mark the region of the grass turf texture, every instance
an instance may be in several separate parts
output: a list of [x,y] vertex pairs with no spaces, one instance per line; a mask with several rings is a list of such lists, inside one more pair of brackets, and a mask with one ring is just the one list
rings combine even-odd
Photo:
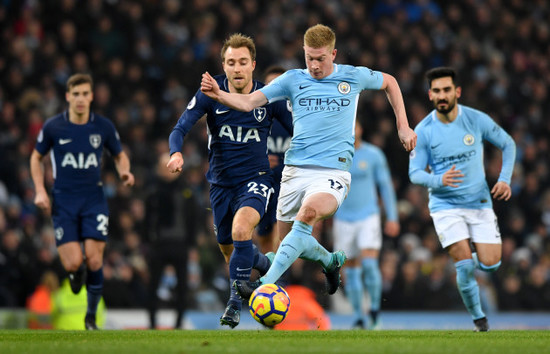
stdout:
[[550,353],[550,331],[503,331],[497,330],[486,333],[475,333],[463,330],[440,330],[418,331],[399,330],[377,331],[341,330],[331,331],[287,331],[227,330],[213,331],[197,330],[190,331],[108,330],[91,332],[79,331],[19,330],[0,330],[0,353],[118,353],[240,353],[275,353],[279,354],[292,353],[494,353],[502,354],[511,353]]

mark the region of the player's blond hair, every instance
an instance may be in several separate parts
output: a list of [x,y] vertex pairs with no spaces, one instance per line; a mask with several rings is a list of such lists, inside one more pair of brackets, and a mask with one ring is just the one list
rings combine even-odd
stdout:
[[66,84],[66,91],[68,92],[75,86],[81,85],[82,84],[89,83],[92,89],[93,89],[93,80],[91,76],[89,74],[77,73],[69,77]]
[[222,62],[226,61],[225,60],[225,53],[229,47],[234,48],[240,48],[245,47],[249,50],[251,57],[252,61],[255,61],[256,55],[256,48],[253,40],[248,36],[244,35],[240,33],[236,33],[231,35],[228,39],[225,40],[223,46],[221,50],[221,54]]
[[334,31],[330,27],[320,24],[318,24],[311,27],[305,32],[304,37],[304,45],[313,48],[322,48],[328,46],[330,50],[334,49],[335,45],[336,37]]

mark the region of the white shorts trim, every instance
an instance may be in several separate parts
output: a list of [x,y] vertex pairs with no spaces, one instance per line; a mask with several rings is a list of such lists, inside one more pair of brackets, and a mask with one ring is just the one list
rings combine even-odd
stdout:
[[309,196],[316,193],[328,193],[334,196],[338,203],[338,207],[341,205],[347,195],[351,181],[351,176],[349,172],[341,170],[320,167],[288,166],[288,165],[283,168],[281,183],[281,187],[277,207],[277,219],[286,222],[293,222],[304,200]]
[[433,212],[431,216],[441,244],[445,248],[464,239],[470,239],[475,243],[501,244],[500,232],[498,226],[497,218],[493,210],[489,208],[483,209],[465,209],[457,208]]
[[345,221],[335,218],[333,220],[334,249],[343,250],[348,258],[352,259],[360,256],[361,250],[368,249],[380,250],[382,245],[382,240],[381,219],[379,214],[373,214],[365,219],[351,222]]

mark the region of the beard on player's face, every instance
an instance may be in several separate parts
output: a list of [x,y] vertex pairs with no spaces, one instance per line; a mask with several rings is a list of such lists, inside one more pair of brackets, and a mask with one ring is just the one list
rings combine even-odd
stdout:
[[457,101],[456,98],[450,98],[448,99],[443,99],[435,100],[433,101],[434,107],[438,112],[442,114],[446,114],[450,112],[454,109],[455,106]]

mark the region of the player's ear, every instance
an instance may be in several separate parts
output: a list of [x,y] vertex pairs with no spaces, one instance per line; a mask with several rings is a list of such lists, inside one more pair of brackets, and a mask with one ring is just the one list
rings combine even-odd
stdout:
[[337,49],[335,47],[332,52],[332,60],[334,61],[335,58],[337,53]]
[[252,70],[253,72],[256,66],[256,61],[252,61]]
[[456,98],[460,98],[461,96],[461,86],[457,86],[456,91]]
[[432,96],[432,92],[430,88],[428,91],[429,100],[431,101],[433,99]]

